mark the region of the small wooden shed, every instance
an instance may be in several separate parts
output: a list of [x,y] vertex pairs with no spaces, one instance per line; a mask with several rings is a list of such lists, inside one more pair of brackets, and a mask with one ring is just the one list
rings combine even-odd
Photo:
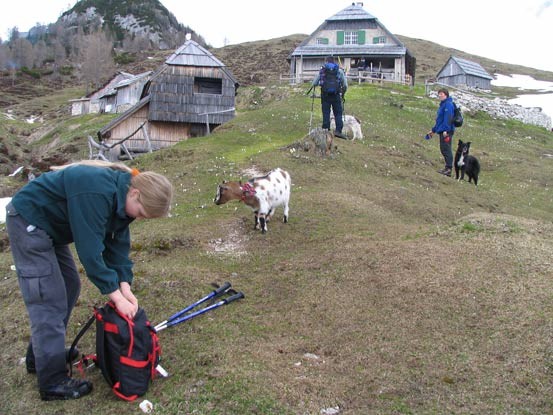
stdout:
[[117,113],[121,113],[127,110],[140,101],[144,86],[148,81],[153,71],[148,71],[137,75],[132,75],[129,77],[120,81],[107,91],[99,98],[100,104],[100,112]]
[[235,115],[235,95],[239,84],[226,66],[208,51],[197,43],[188,39],[180,48],[176,50],[152,76],[145,85],[141,95],[142,99],[134,106],[126,111],[99,131],[98,138],[107,143],[113,143],[126,139],[125,144],[129,150],[137,152],[166,147],[188,138],[206,135],[214,128],[232,119]]
[[71,106],[71,115],[82,115],[90,113],[95,113],[104,112],[106,103],[102,109],[101,98],[115,89],[113,88],[122,81],[130,79],[134,77],[132,74],[124,72],[118,72],[115,76],[102,86],[89,94],[85,97],[70,100]]
[[451,56],[439,72],[437,76],[437,80],[439,83],[451,86],[462,86],[486,90],[491,90],[491,82],[493,78],[480,64],[475,62],[453,56]]

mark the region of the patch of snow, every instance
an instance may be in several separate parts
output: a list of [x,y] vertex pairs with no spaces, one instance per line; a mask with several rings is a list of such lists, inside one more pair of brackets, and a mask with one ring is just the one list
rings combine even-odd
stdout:
[[21,166],[19,167],[14,171],[10,174],[9,173],[9,177],[14,177],[23,170],[23,168],[25,167]]
[[542,92],[539,94],[528,94],[520,95],[516,98],[509,100],[510,104],[520,105],[524,107],[538,107],[542,109],[542,111],[553,119],[553,82],[537,80],[532,77],[527,75],[513,74],[509,76],[505,75],[497,74],[491,82],[493,86],[504,86],[517,88],[522,91],[535,91]]
[[340,409],[339,406],[337,406],[335,407],[325,408],[320,410],[320,414],[323,415],[335,415],[340,413]]

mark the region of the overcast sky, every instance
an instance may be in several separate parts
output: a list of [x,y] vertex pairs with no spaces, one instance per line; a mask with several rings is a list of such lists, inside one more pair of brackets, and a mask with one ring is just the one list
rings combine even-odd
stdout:
[[[469,53],[500,61],[553,71],[553,60],[550,43],[553,36],[553,0],[529,0],[512,2],[505,0],[465,0],[458,2],[435,0],[372,0],[364,2],[364,9],[375,17],[392,33],[431,41]],[[253,0],[209,0],[205,1],[175,0],[161,0],[162,4],[177,17],[179,22],[192,28],[210,44],[216,47],[231,44],[280,37],[298,33],[311,34],[324,20],[350,5],[351,1],[321,0],[281,0],[275,1]],[[1,0],[5,4],[0,15],[0,36],[6,40],[9,28],[17,26],[22,33],[37,23],[46,24],[55,22],[60,15],[75,4],[76,0],[17,0],[13,1]]]

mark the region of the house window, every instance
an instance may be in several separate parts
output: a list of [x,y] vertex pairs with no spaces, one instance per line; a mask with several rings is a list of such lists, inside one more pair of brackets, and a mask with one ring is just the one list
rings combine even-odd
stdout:
[[374,37],[373,40],[373,44],[385,44],[386,42],[386,36],[380,36],[378,37]]
[[317,38],[316,40],[316,44],[319,45],[328,45],[329,43],[329,39],[327,38]]
[[222,79],[214,78],[210,78],[194,77],[194,93],[207,94],[211,94],[222,95]]
[[349,45],[359,44],[358,43],[358,32],[356,31],[345,31],[344,34],[344,44]]

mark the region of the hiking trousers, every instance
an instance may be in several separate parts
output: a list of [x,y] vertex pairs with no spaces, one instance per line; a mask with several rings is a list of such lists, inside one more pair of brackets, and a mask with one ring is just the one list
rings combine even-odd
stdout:
[[339,94],[332,94],[322,93],[321,98],[321,103],[322,113],[323,119],[322,128],[329,130],[330,128],[330,113],[331,108],[335,119],[336,127],[336,132],[341,133],[343,128],[343,111],[341,95]]
[[445,167],[452,170],[454,160],[452,150],[454,130],[449,133],[449,139],[447,142],[443,132],[439,132],[440,151],[444,159]]
[[6,223],[12,254],[16,268],[20,288],[29,316],[31,327],[31,341],[34,354],[39,390],[58,384],[67,377],[65,342],[66,329],[69,318],[80,293],[81,282],[73,257],[68,245],[56,246],[46,232],[30,224],[20,215],[19,215],[11,203],[6,206]]

